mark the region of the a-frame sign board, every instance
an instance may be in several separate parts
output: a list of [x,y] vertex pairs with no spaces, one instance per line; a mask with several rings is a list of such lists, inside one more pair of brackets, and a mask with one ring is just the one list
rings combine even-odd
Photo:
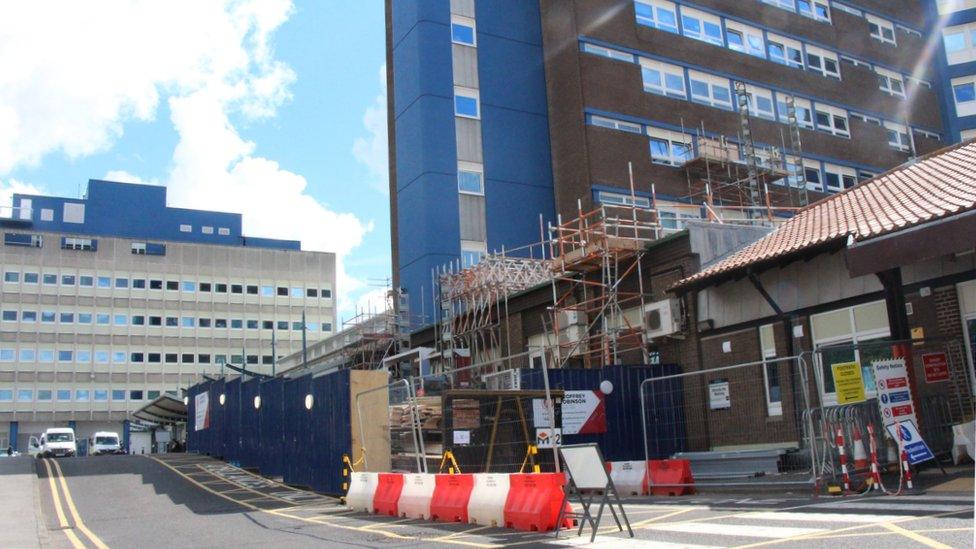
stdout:
[[[592,530],[590,542],[594,541],[604,509],[608,507],[619,530],[623,532],[622,518],[631,538],[634,535],[615,486],[606,470],[602,454],[596,443],[559,446],[559,452],[569,478],[564,494],[556,529],[557,538],[564,518],[575,518],[579,520],[578,536],[582,534],[584,526],[589,524]],[[576,495],[582,507],[582,513],[574,513],[565,511],[572,495]],[[596,498],[600,498],[598,510],[595,517],[590,512]]]

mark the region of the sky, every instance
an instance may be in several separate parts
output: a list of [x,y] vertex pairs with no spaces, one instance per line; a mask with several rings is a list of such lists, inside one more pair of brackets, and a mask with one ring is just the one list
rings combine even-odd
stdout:
[[302,240],[303,249],[337,253],[337,292],[340,322],[362,309],[381,309],[384,282],[390,275],[385,88],[384,8],[382,0],[350,1],[341,0],[141,1],[57,2],[4,2],[0,19],[0,193],[0,205],[9,205],[13,191],[75,197],[83,194],[89,178],[167,185],[169,206],[242,213],[245,235]]

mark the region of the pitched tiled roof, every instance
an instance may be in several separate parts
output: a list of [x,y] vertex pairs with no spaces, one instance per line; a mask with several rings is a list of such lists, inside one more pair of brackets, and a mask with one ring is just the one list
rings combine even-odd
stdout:
[[858,241],[875,237],[976,208],[976,140],[967,142],[929,154],[912,163],[908,163],[806,207],[770,234],[713,265],[678,282],[672,289],[701,285],[707,281],[748,267],[782,260],[811,248],[847,239],[851,235]]

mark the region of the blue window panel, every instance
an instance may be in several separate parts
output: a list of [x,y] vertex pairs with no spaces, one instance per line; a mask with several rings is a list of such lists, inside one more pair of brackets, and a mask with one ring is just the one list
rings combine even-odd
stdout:
[[972,83],[967,83],[954,86],[953,88],[955,99],[957,103],[967,102],[976,100],[976,86]]
[[476,98],[459,95],[455,95],[455,114],[459,116],[463,116],[475,118],[479,118],[479,110],[478,101]]
[[475,45],[475,34],[474,29],[470,26],[458,23],[452,23],[451,27],[452,35],[452,41],[456,43],[473,46]]
[[41,235],[37,235],[26,233],[4,233],[4,245],[35,247],[42,247],[43,239]]
[[459,170],[458,173],[458,187],[460,192],[463,192],[477,194],[484,194],[483,178],[481,173],[471,171]]
[[146,255],[157,255],[161,256],[166,255],[166,248],[164,244],[158,243],[146,243]]

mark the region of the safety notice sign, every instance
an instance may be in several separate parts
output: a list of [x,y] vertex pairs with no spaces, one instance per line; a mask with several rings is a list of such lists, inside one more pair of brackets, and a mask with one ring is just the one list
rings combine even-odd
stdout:
[[727,379],[717,379],[709,382],[709,406],[711,410],[727,409],[731,409],[730,392],[729,383]]
[[838,404],[846,404],[862,402],[866,399],[864,383],[861,368],[859,362],[847,362],[843,363],[836,363],[831,365]]
[[201,392],[194,396],[194,431],[199,431],[209,427],[209,392]]
[[886,428],[898,421],[916,420],[915,412],[911,394],[906,366],[903,358],[882,360],[872,362],[875,373],[879,406],[883,423]]
[[927,460],[934,459],[934,454],[921,437],[915,422],[911,420],[907,420],[898,422],[897,428],[900,432],[896,431],[896,425],[894,424],[887,426],[888,433],[895,441],[899,441],[899,437],[908,458],[909,463],[913,465]]
[[928,353],[921,356],[924,370],[925,380],[928,383],[932,383],[949,381],[949,368],[947,356],[946,352],[937,352],[935,353]]

